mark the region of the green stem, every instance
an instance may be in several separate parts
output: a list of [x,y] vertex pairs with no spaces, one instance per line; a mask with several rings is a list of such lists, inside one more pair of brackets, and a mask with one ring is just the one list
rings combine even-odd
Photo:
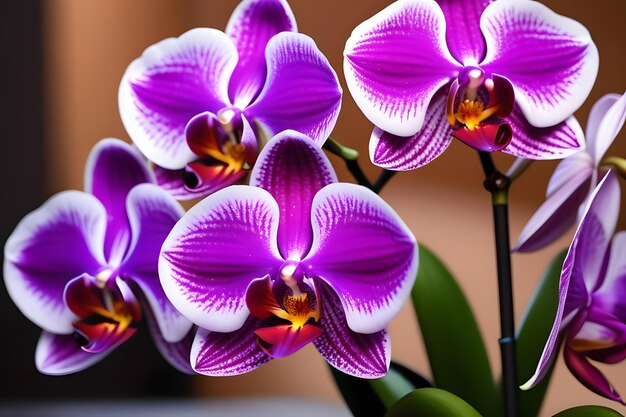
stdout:
[[332,137],[329,137],[323,146],[324,149],[337,156],[343,159],[347,168],[359,185],[365,186],[366,187],[378,194],[391,178],[395,175],[396,171],[383,170],[375,182],[373,183],[369,180],[361,168],[358,160],[359,154],[357,150],[345,146]]

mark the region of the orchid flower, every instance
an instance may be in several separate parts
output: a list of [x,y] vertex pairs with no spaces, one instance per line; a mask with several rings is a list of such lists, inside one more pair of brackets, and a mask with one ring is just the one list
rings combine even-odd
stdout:
[[273,138],[262,151],[251,175],[251,186],[232,186],[211,195],[192,208],[176,225],[164,243],[159,263],[159,271],[163,288],[174,305],[200,328],[192,345],[191,364],[196,373],[217,376],[234,375],[248,372],[273,358],[286,357],[311,342],[331,365],[346,373],[365,378],[376,378],[386,374],[390,361],[390,342],[386,327],[399,311],[411,289],[417,269],[417,245],[413,235],[399,217],[381,198],[365,187],[336,182],[336,176],[326,156],[311,139],[295,131],[285,131]]
[[244,0],[234,11],[224,33],[215,29],[203,28],[193,29],[176,38],[169,38],[147,48],[141,57],[132,62],[124,74],[119,91],[119,107],[123,123],[128,133],[141,152],[154,163],[156,178],[160,185],[178,199],[190,199],[204,196],[239,180],[254,163],[258,153],[268,138],[286,129],[294,129],[312,138],[320,145],[327,139],[338,117],[342,93],[336,74],[310,37],[298,33],[293,13],[285,0]]
[[622,403],[621,398],[603,374],[590,363],[588,359],[609,364],[614,364],[626,358],[626,301],[623,296],[626,283],[626,231],[613,235],[618,218],[620,203],[620,191],[617,179],[610,170],[592,194],[590,202],[575,234],[562,268],[559,290],[559,300],[556,319],[534,375],[521,389],[528,389],[538,384],[550,367],[558,351],[557,340],[564,337],[564,359],[569,369],[582,384],[599,395]]
[[595,103],[590,113],[586,131],[587,143],[587,148],[561,161],[552,176],[547,189],[546,200],[531,218],[521,233],[515,249],[520,252],[527,252],[539,249],[552,242],[564,233],[576,220],[581,208],[597,184],[599,175],[603,169],[602,161],[606,152],[623,126],[626,116],[626,93],[621,96],[617,94],[607,94]]
[[36,365],[40,372],[53,375],[61,375],[79,371],[96,363],[134,334],[143,312],[157,346],[167,360],[180,371],[191,372],[188,364],[191,323],[175,310],[164,294],[158,278],[157,261],[161,244],[183,212],[178,203],[155,184],[153,176],[140,154],[128,144],[116,139],[105,139],[95,146],[88,159],[85,175],[85,192],[67,191],[55,195],[41,207],[28,215],[19,223],[5,244],[4,276],[6,287],[11,298],[26,317],[43,329],[36,351]]
[[372,162],[385,169],[410,170],[425,165],[440,155],[449,145],[452,136],[480,151],[503,151],[518,157],[530,159],[550,159],[567,157],[585,146],[581,128],[572,115],[588,96],[598,71],[598,52],[587,30],[579,23],[559,15],[537,2],[528,0],[499,0],[491,3],[487,0],[439,0],[399,0],[355,28],[345,47],[344,70],[348,87],[357,104],[369,120],[375,124],[369,147]]

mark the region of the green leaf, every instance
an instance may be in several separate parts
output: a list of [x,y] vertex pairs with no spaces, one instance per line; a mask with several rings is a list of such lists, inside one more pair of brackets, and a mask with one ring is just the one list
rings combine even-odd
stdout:
[[390,367],[388,375],[382,378],[369,380],[347,375],[331,366],[331,371],[337,385],[346,403],[354,416],[382,416],[390,406],[408,393],[418,388],[430,387],[431,385],[427,380],[411,370],[397,363],[392,361]]
[[[516,351],[517,358],[518,382],[520,386],[531,378],[536,368],[552,327],[554,318],[557,310],[559,298],[558,294],[560,274],[567,250],[562,250],[552,261],[537,285],[518,326]],[[550,380],[553,368],[551,368],[545,376],[540,384],[530,390],[518,392],[519,415],[523,417],[533,417],[538,415]]]
[[554,415],[553,417],[624,417],[621,413],[609,408],[600,406],[579,406],[581,407],[576,407],[565,410]]
[[492,374],[488,358],[480,332],[471,309],[460,287],[443,263],[425,246],[420,244],[419,251],[419,269],[412,293],[412,300],[426,348],[434,380],[436,387],[450,392],[462,398],[487,417],[499,416],[501,412],[499,395]]
[[417,417],[449,417],[453,416],[464,417],[481,417],[481,415],[470,405],[462,399],[447,391],[435,388],[418,389],[406,395],[390,408],[384,417],[404,417],[408,416]]

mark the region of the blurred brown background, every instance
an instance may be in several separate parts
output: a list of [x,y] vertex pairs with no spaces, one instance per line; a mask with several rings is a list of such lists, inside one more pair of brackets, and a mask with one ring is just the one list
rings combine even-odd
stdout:
[[[43,96],[43,197],[68,188],[81,189],[84,161],[91,147],[101,138],[111,136],[129,140],[119,119],[117,104],[117,87],[126,66],[148,46],[166,37],[176,36],[193,27],[203,26],[224,29],[237,0],[56,0],[42,2],[39,14],[43,37],[42,86]],[[457,141],[442,156],[422,169],[397,175],[384,191],[383,196],[403,217],[419,240],[439,253],[459,279],[474,309],[486,342],[495,375],[499,374],[499,326],[490,201],[489,195],[483,190],[479,161],[474,152]],[[291,4],[301,32],[312,36],[338,73],[344,89],[343,108],[333,136],[362,152],[362,164],[372,177],[378,172],[367,159],[367,144],[372,126],[356,107],[345,86],[342,70],[342,52],[345,41],[355,26],[389,4],[389,0],[292,0]],[[248,375],[226,379],[194,377],[181,380],[196,396],[283,395],[307,396],[336,402],[340,400],[321,357],[311,346],[291,357],[273,362]],[[545,0],[546,4],[557,12],[582,22],[590,31],[600,51],[600,70],[597,82],[587,102],[576,114],[584,128],[591,105],[605,93],[624,91],[626,1],[622,0],[601,0],[594,2],[563,0]],[[543,200],[548,179],[556,163],[537,161],[511,189],[511,234],[513,243],[527,220]],[[391,326],[393,357],[428,376],[429,371],[424,351],[411,309],[408,305]],[[516,311],[519,318],[535,283],[553,255],[568,244],[571,234],[537,254],[513,256]],[[560,360],[542,414],[548,416],[566,407],[584,404],[618,405],[600,399],[579,384]],[[626,395],[626,364],[602,368],[621,393]],[[611,152],[622,156],[626,154],[626,132],[622,132]],[[23,350],[34,352],[36,336],[20,342]],[[497,164],[504,170],[513,158],[497,155]],[[343,180],[351,181],[338,160],[332,159]],[[27,320],[19,315],[2,318],[27,326]],[[27,136],[4,138],[11,145],[12,141],[29,141]],[[136,354],[128,348],[111,356]],[[621,229],[626,228],[626,213],[622,218]],[[21,368],[32,367],[31,363],[20,363]],[[111,367],[107,359],[99,367]]]

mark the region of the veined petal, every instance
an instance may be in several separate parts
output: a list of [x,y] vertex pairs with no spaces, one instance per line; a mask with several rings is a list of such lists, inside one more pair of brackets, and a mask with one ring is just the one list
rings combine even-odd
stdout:
[[256,341],[256,336],[254,332],[259,327],[259,319],[250,316],[239,330],[229,333],[223,333],[213,332],[200,328],[197,333],[192,346],[191,355],[191,363],[194,370],[200,374],[212,376],[233,376],[250,372],[271,359],[259,346]]
[[375,165],[385,169],[402,171],[415,169],[427,164],[436,158],[446,150],[451,141],[452,126],[447,122],[445,109],[447,93],[443,88],[433,98],[428,108],[424,122],[420,131],[411,137],[400,137],[384,131],[378,127],[374,128],[369,144],[369,152],[370,158]]
[[328,159],[320,148],[309,138],[295,131],[285,131],[274,137],[263,149],[251,174],[250,185],[262,188],[270,193],[278,203],[278,207],[280,211],[278,231],[278,248],[283,258],[293,260],[301,260],[309,251],[313,237],[311,226],[311,204],[316,193],[325,186],[338,180]]
[[275,35],[284,31],[297,32],[297,26],[293,13],[285,0],[244,0],[235,8],[226,28],[226,33],[235,43],[239,56],[239,60],[230,81],[229,94],[232,103],[239,108],[245,108],[260,92],[265,82],[267,71],[265,57],[265,51],[268,41]]
[[177,309],[189,319],[200,327],[221,332],[231,332],[241,328],[249,314],[245,301],[245,291],[252,280],[265,276],[282,263],[276,242],[279,212],[276,202],[268,192],[259,188],[244,186],[232,186],[211,195],[189,210],[175,226],[163,244],[159,261],[159,274],[164,291]]
[[563,185],[550,194],[546,200],[530,219],[522,231],[514,250],[520,252],[529,252],[537,250],[552,242],[560,236],[575,223],[580,205],[583,204],[589,192],[594,168],[588,164],[576,164],[578,171],[567,173],[571,175]]
[[100,353],[90,353],[82,350],[77,338],[72,334],[63,335],[55,334],[43,331],[38,342],[35,354],[35,363],[37,368],[41,373],[49,375],[65,375],[81,371],[93,365],[101,360],[110,353],[113,349]]
[[514,156],[527,159],[540,160],[544,160],[559,159],[568,157],[584,149],[585,143],[583,131],[576,118],[572,116],[552,127],[540,128],[531,125],[526,119],[518,105],[506,119],[513,131],[513,136],[511,142],[503,151]]
[[[586,288],[590,288],[586,277],[595,274],[592,279],[597,279],[597,274],[603,260],[607,242],[603,244],[603,228],[608,226],[616,220],[615,205],[619,208],[619,185],[616,178],[609,172],[595,189],[589,204],[575,234],[562,268],[559,287],[559,302],[554,323],[535,372],[531,379],[522,386],[523,390],[530,389],[539,383],[549,368],[558,352],[556,348],[558,337],[566,326],[563,320],[570,317],[577,309],[586,308],[589,301]],[[588,247],[596,244],[602,246],[594,254]],[[599,214],[604,214],[607,218],[599,218]],[[589,259],[589,255],[600,259]],[[593,239],[594,235],[600,238]]]
[[145,297],[157,323],[164,339],[169,342],[176,342],[182,339],[189,331],[192,325],[184,316],[177,311],[165,295],[159,279],[158,270],[158,262],[161,246],[176,223],[185,212],[180,205],[162,189],[152,184],[141,184],[132,189],[128,196],[127,207],[133,238],[128,255],[120,267],[120,273],[124,278],[129,279],[136,283]]
[[273,37],[269,42],[266,49],[268,72],[264,87],[255,102],[244,112],[251,121],[258,120],[274,135],[288,129],[293,129],[308,136],[321,145],[330,134],[336,122],[341,104],[342,91],[336,74],[325,57],[311,38],[303,34],[284,32]]
[[118,99],[121,117],[128,134],[143,154],[160,166],[170,169],[180,169],[194,159],[194,155],[188,147],[184,135],[184,129],[188,121],[197,114],[206,111],[216,112],[229,104],[228,91],[228,82],[237,62],[237,53],[234,43],[223,33],[214,29],[198,28],[189,31],[177,38],[168,38],[146,49],[143,54],[128,67],[121,82]]
[[549,127],[564,121],[580,107],[587,97],[597,76],[599,60],[597,49],[585,27],[571,19],[557,14],[539,2],[524,0],[499,0],[489,5],[482,14],[480,26],[487,44],[487,53],[481,68],[507,77],[514,85],[516,101],[528,121],[535,127]]
[[626,118],[626,92],[624,95],[612,94],[607,94],[595,103],[590,113],[587,125],[587,129],[588,151],[592,156],[595,163],[599,164],[604,155],[622,128]]
[[320,320],[320,325],[324,328],[324,332],[318,337],[313,342],[320,353],[332,366],[345,373],[361,378],[379,378],[387,374],[390,365],[391,355],[390,337],[385,329],[369,334],[365,334],[354,332],[346,321],[346,316],[341,303],[334,290],[324,283],[319,281],[320,298],[322,302],[322,309],[323,313]]
[[597,394],[604,397],[618,402],[623,403],[621,397],[615,390],[611,384],[602,373],[587,360],[583,354],[575,351],[566,343],[564,350],[564,357],[566,365],[575,377],[586,387]]
[[421,130],[429,104],[437,91],[457,75],[460,66],[448,52],[445,42],[446,22],[441,8],[432,0],[406,0],[396,2],[356,27],[347,42],[344,53],[344,71],[348,87],[356,103],[370,121],[383,130],[398,136],[412,136]]
[[70,280],[86,272],[95,275],[105,263],[104,256],[102,251],[104,240],[107,217],[105,210],[100,201],[91,195],[75,191],[68,191],[55,195],[39,208],[22,219],[7,241],[4,250],[4,278],[8,293],[22,313],[41,328],[50,332],[60,334],[68,334],[73,332],[72,321],[76,318],[66,306],[63,297],[64,288]]
[[375,333],[385,328],[398,313],[406,300],[414,282],[418,265],[418,250],[415,237],[393,209],[378,196],[366,188],[358,185],[341,183],[328,185],[316,194],[312,207],[313,243],[310,254],[302,263],[311,269],[313,275],[322,277],[338,294],[346,314],[347,323],[351,330],[360,333]]
[[129,192],[135,185],[155,182],[154,176],[149,169],[146,162],[136,149],[119,139],[108,138],[102,140],[95,145],[87,160],[85,172],[85,191],[94,195],[101,201],[107,212],[107,226],[104,247],[105,258],[111,263],[119,263],[126,253],[131,239],[130,227],[126,210],[126,198]]
[[462,1],[454,0],[436,0],[444,14],[446,22],[446,42],[452,56],[458,61],[466,65],[477,65],[484,59],[486,47],[482,32],[478,30],[481,16],[485,8],[494,0],[466,0]]

